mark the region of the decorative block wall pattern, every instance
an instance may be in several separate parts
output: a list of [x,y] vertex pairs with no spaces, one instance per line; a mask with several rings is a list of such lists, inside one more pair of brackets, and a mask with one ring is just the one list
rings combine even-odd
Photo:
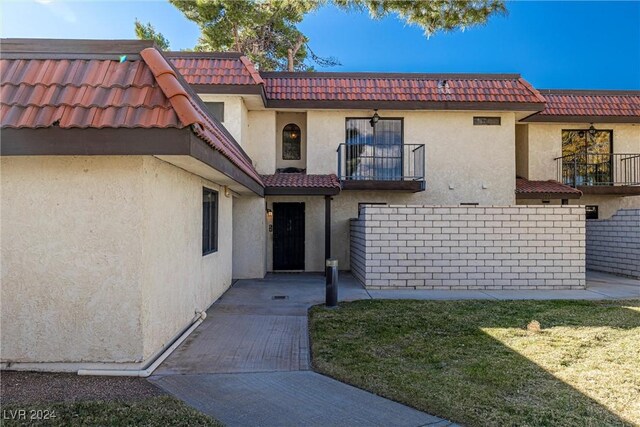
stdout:
[[433,206],[391,205],[387,206],[367,206],[362,209],[359,218],[351,220],[351,262],[353,275],[370,289],[585,289],[585,221],[584,206]]
[[640,209],[620,209],[610,219],[586,220],[586,267],[590,269],[622,275],[640,279]]

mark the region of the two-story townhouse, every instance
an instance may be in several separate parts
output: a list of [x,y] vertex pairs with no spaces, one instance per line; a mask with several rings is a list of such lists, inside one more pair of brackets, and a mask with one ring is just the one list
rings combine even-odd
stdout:
[[[358,215],[359,205],[373,203],[435,205],[589,204],[591,212],[599,208],[601,217],[610,215],[620,207],[639,206],[638,187],[640,140],[638,93],[633,91],[614,99],[603,93],[586,106],[584,99],[574,100],[570,108],[563,96],[539,92],[518,75],[258,72],[240,53],[169,53],[177,68],[248,153],[265,182],[265,201],[236,199],[234,238],[234,277],[259,277],[266,271],[321,271],[325,257],[337,257],[341,269],[349,269],[349,219]],[[616,146],[592,156],[592,146],[583,141],[612,138],[615,132]],[[577,171],[578,180],[574,180],[570,167]],[[590,123],[599,124],[594,135]],[[610,164],[608,175],[602,171]]]
[[[576,188],[582,193],[567,203],[587,205],[587,218],[608,218],[621,208],[640,208],[640,91],[554,90],[540,90],[547,102],[544,110],[522,120],[516,126],[516,172],[519,177],[535,181],[555,180]],[[518,196],[518,203],[529,204],[544,203],[558,203],[567,196],[552,193],[545,195],[532,197],[523,190]],[[540,182],[532,186],[542,193],[557,184]]]

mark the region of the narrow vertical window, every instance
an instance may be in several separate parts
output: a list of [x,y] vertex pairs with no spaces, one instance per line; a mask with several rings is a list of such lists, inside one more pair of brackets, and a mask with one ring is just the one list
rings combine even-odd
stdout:
[[202,243],[203,255],[218,251],[218,192],[207,188],[203,188],[203,226]]
[[282,142],[283,140],[282,152],[283,160],[301,160],[301,134],[300,129],[297,125],[293,124],[288,124],[283,128]]

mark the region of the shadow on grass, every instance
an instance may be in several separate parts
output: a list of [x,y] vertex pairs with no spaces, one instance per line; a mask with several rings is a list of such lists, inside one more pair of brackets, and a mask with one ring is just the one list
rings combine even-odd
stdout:
[[[640,328],[640,312],[625,307],[640,307],[640,301],[399,301],[374,300],[342,304],[340,309],[331,311],[316,307],[310,310],[313,366],[318,370],[338,379],[436,415],[469,425],[543,425],[564,426],[587,425],[629,425],[640,422],[640,409],[634,409],[640,363],[636,328]],[[527,331],[526,326],[532,319],[540,322],[543,331],[536,333]]]

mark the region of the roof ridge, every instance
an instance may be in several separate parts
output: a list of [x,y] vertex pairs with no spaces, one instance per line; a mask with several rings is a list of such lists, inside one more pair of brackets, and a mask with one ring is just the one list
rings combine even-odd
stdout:
[[74,56],[83,55],[107,56],[137,54],[145,48],[155,47],[155,43],[150,40],[141,40],[119,39],[108,40],[90,39],[57,39],[35,38],[2,38],[0,41],[0,50],[5,58],[5,54],[30,53],[29,59],[34,59],[33,56],[35,54],[53,58],[64,59],[59,56],[70,55]]
[[263,84],[264,86],[264,81],[257,70],[255,68],[252,62],[246,56],[242,55],[239,59],[243,64],[254,80],[256,84]]
[[[213,148],[219,151],[232,162],[242,169],[258,183],[262,185],[262,180],[254,168],[250,159],[224,127],[215,123],[208,113],[196,104],[189,93],[190,89],[185,86],[179,78],[177,73],[167,60],[157,48],[151,47],[140,52],[144,62],[148,65],[158,84],[169,100],[182,124],[186,126],[191,126],[196,135],[207,142]],[[216,139],[209,137],[210,132]],[[226,139],[229,143],[225,144]]]
[[548,102],[546,100],[537,89],[533,87],[530,83],[523,78],[519,76],[518,81],[526,87],[540,102],[544,103]]
[[164,51],[164,55],[169,58],[191,58],[198,59],[196,58],[211,59],[217,58],[220,59],[238,59],[244,55],[240,52],[231,51],[227,52],[209,52],[187,51]]
[[300,72],[278,71],[259,72],[263,78],[358,78],[401,79],[445,79],[478,80],[516,80],[522,77],[517,73],[412,73],[390,72]]

